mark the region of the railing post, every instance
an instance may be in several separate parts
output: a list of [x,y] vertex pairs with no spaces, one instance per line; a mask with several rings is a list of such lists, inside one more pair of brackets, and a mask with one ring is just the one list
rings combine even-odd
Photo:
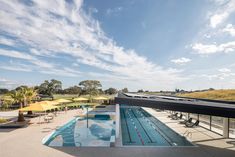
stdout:
[[228,118],[223,118],[223,136],[224,138],[228,138],[229,136],[229,131],[228,133],[229,126],[229,122]]

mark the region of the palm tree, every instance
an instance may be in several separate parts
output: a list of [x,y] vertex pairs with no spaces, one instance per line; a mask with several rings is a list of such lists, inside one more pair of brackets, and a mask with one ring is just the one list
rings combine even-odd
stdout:
[[35,88],[21,88],[20,92],[21,92],[24,97],[24,106],[26,106],[31,103],[32,99],[36,98],[37,94],[37,91],[33,89]]
[[23,107],[24,97],[23,93],[20,91],[15,91],[9,94],[9,95],[13,100],[14,103],[19,103],[20,104],[20,108],[22,108]]
[[[26,104],[31,103],[31,101],[35,96],[36,98],[37,92],[33,89],[35,88],[22,87],[18,90],[17,90],[10,94],[10,97],[13,99],[14,103],[18,103],[20,104],[20,108],[23,108],[21,107],[28,105]],[[18,122],[19,121],[24,121],[23,113],[21,112],[19,112]]]
[[[17,91],[14,91],[14,92],[10,94],[10,96],[13,100],[14,103],[19,103],[20,104],[20,108],[24,107],[23,106],[24,98],[23,92],[22,94],[21,90]],[[24,118],[23,113],[19,111],[18,120],[20,122],[25,121]]]
[[36,98],[38,93],[36,92],[38,91],[33,88],[27,88],[25,95],[26,96],[26,100],[27,104],[30,104],[34,98]]

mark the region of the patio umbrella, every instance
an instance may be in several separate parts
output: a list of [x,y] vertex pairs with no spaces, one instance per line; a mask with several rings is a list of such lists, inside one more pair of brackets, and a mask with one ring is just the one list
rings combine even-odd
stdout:
[[[49,102],[45,102],[41,101],[43,102],[38,102],[31,104],[30,105],[30,106],[19,109],[20,112],[32,111],[37,112],[45,112],[52,109],[59,108],[56,106],[52,106],[54,105],[47,103]],[[41,114],[39,117],[39,124],[40,122]]]
[[105,97],[100,96],[98,97],[93,98],[93,100],[109,100],[109,99]]
[[29,104],[31,105],[20,109],[18,110],[22,112],[30,111],[41,112],[53,109],[58,108],[57,106],[53,106],[53,105],[47,102],[45,102],[41,101],[43,102],[38,102],[31,104]]
[[89,99],[83,97],[79,97],[79,98],[72,99],[75,101],[88,101]]
[[62,105],[64,104],[65,112],[66,114],[67,110],[67,105],[65,104],[73,102],[71,100],[63,99],[56,99],[58,100],[54,100]]
[[59,102],[55,101],[41,101],[43,102],[50,105],[56,105],[61,104]]
[[55,102],[62,103],[68,103],[73,102],[71,100],[63,99],[59,99],[55,100]]

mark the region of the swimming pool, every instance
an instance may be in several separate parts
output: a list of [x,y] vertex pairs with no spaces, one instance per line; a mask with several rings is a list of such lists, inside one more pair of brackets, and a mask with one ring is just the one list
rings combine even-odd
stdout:
[[128,146],[194,146],[182,136],[177,133],[160,121],[141,108],[139,107],[129,107],[122,105],[120,108],[121,121],[122,137],[122,141],[123,145]]
[[105,115],[99,115],[97,116],[92,118],[88,118],[88,128],[87,127],[87,119],[79,117],[72,120],[52,133],[48,136],[44,138],[43,143],[44,144],[50,146],[64,147],[68,146],[73,147],[90,146],[94,146],[109,147],[110,145],[110,141],[111,137],[116,135],[115,134],[114,125],[115,125],[114,121],[109,118],[109,116]]

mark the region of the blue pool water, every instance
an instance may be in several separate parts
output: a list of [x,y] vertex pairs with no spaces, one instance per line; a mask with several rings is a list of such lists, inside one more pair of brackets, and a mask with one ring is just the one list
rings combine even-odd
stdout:
[[182,136],[177,133],[160,121],[141,108],[137,107],[129,107],[122,105],[120,109],[121,121],[122,135],[122,139],[123,145],[136,146],[194,146]]
[[87,146],[110,146],[110,142],[111,136],[115,136],[114,125],[115,125],[113,120],[109,119],[109,116],[96,116],[96,117],[88,119],[88,129],[87,126],[87,119],[85,118],[76,118],[72,120],[54,132],[43,140],[43,144],[50,146],[70,146],[74,147]]

